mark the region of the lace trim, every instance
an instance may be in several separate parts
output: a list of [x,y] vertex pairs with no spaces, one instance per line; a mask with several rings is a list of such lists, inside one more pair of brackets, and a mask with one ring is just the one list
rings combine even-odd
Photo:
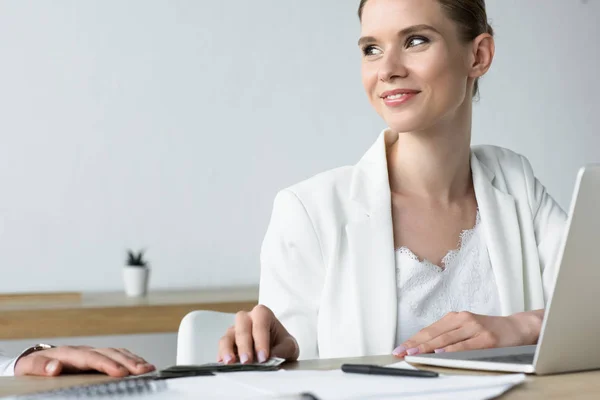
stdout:
[[447,265],[451,264],[459,255],[465,244],[469,242],[475,233],[481,222],[481,219],[479,209],[477,209],[475,226],[470,229],[464,230],[460,233],[457,248],[448,252],[441,260],[441,265],[439,266],[426,259],[421,259],[405,246],[402,246],[396,249],[396,253],[402,255],[406,256],[412,260],[423,264],[429,267],[432,267],[444,271]]

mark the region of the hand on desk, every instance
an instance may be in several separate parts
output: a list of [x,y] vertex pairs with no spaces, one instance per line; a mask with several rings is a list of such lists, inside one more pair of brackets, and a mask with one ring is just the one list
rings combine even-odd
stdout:
[[438,321],[420,331],[415,335],[393,351],[394,356],[402,357],[409,355],[437,352],[447,352],[471,350],[500,347],[505,347],[535,344],[539,336],[544,310],[535,310],[537,311],[524,312],[505,317],[481,315],[468,312],[450,312]]
[[229,364],[239,360],[243,364],[250,363],[254,361],[263,362],[272,357],[277,357],[292,361],[296,360],[299,355],[298,345],[294,337],[290,335],[268,307],[259,304],[250,312],[240,312],[236,313],[235,325],[229,328],[219,342],[218,362]]
[[56,376],[66,372],[98,371],[114,377],[123,377],[131,374],[136,375],[151,372],[156,368],[142,358],[124,349],[103,348],[99,349],[86,346],[61,346],[55,348],[34,352],[19,359],[15,365],[15,376],[33,375],[42,376]]

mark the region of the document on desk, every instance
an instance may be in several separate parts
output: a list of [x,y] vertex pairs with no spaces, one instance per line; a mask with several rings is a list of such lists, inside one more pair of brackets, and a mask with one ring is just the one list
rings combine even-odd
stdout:
[[[402,398],[417,399],[452,400],[457,398],[471,400],[492,399],[501,395],[513,387],[523,382],[526,377],[522,374],[515,374],[491,376],[459,375],[441,375],[437,378],[351,374],[339,370],[327,371],[279,371],[268,371],[224,372],[209,376],[199,376],[155,381],[158,387],[154,390],[132,390],[128,385],[133,383],[126,380],[111,383],[111,390],[116,390],[120,384],[129,387],[120,395],[110,396],[115,399],[172,400],[190,400],[194,399],[213,400],[297,400],[312,398],[320,400],[356,400],[395,399]],[[94,398],[107,391],[75,389],[59,398]],[[43,393],[36,395],[8,398],[17,400],[46,398]],[[401,362],[388,367],[415,369],[411,365]],[[301,397],[302,393],[310,393],[313,397]],[[147,386],[152,385],[154,381],[147,381]],[[67,394],[76,395],[72,397]]]
[[[321,400],[355,400],[405,398],[448,399],[491,399],[499,396],[511,388],[523,382],[526,377],[522,374],[515,374],[492,376],[458,375],[441,375],[437,378],[422,378],[348,374],[338,370],[331,371],[288,371],[266,372],[249,372],[220,374],[221,379],[229,381],[232,387],[244,386],[253,391],[259,390],[265,397],[276,399],[278,395],[295,395],[305,392],[311,393]],[[407,364],[399,363],[391,366],[403,368],[414,368]]]

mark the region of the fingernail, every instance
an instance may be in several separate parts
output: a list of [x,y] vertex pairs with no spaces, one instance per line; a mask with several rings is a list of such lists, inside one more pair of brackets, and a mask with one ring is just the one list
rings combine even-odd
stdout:
[[228,354],[224,356],[223,360],[224,364],[228,364],[232,361],[233,357],[230,355]]
[[435,349],[434,352],[437,353],[443,353],[447,350],[443,349]]
[[45,369],[48,374],[53,374],[57,369],[59,365],[59,361],[57,360],[52,360],[46,365]]
[[394,350],[392,354],[395,355],[399,355],[405,352],[406,350],[405,346],[401,345],[394,349]]
[[408,355],[414,355],[419,353],[419,349],[417,348],[411,348],[406,351]]
[[264,350],[260,350],[257,355],[259,363],[261,363],[265,362],[267,358],[266,357],[266,352]]
[[246,364],[244,363],[248,362],[249,357],[248,356],[246,353],[244,353],[240,355],[240,361],[242,364]]

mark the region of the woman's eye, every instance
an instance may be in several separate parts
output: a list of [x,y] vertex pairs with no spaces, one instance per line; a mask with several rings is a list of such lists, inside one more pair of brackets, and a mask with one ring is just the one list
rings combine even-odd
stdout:
[[371,45],[368,45],[363,48],[363,55],[365,56],[369,56],[378,55],[382,52],[375,46]]
[[408,38],[408,39],[406,43],[406,47],[413,47],[421,45],[429,42],[429,39],[426,38],[421,36],[415,36]]

